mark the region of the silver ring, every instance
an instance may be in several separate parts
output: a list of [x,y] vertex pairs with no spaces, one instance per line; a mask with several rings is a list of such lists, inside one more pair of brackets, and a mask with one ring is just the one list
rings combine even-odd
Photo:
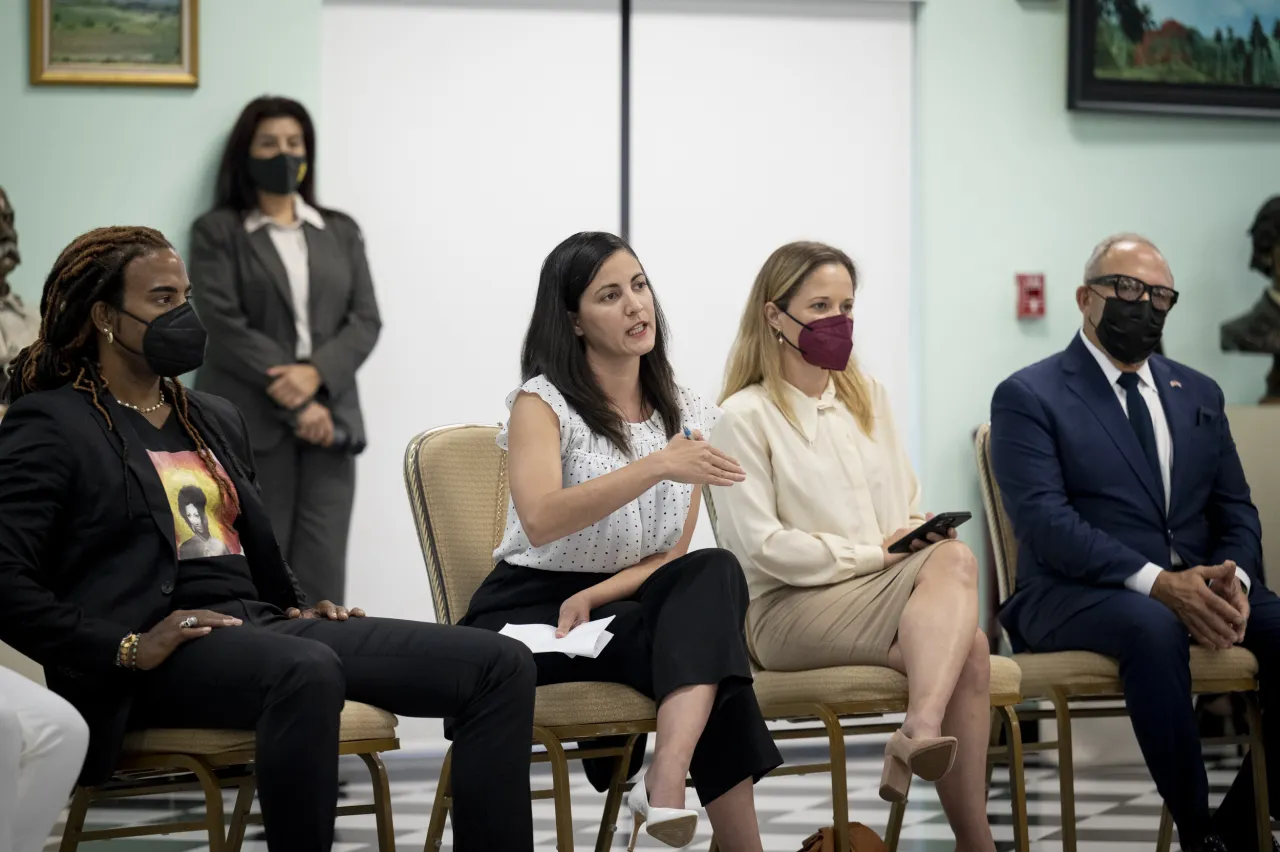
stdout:
[[181,628],[188,629],[195,628],[198,624],[198,618],[195,616],[188,616],[181,621],[179,625]]

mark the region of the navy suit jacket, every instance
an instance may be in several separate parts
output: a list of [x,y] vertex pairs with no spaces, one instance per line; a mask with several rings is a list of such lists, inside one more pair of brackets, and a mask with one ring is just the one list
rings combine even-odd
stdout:
[[1150,359],[1151,372],[1165,412],[1173,442],[1171,497],[1166,511],[1163,485],[1149,467],[1116,392],[1078,334],[1065,351],[1020,371],[999,385],[992,400],[991,449],[994,472],[1019,545],[1016,588],[999,613],[1017,651],[1033,650],[1050,632],[1087,608],[1115,594],[1130,594],[1123,582],[1149,562],[1169,570],[1174,549],[1184,566],[1218,564],[1231,559],[1249,574],[1253,590],[1261,587],[1261,526],[1225,416],[1223,393],[1211,378],[1158,355]]

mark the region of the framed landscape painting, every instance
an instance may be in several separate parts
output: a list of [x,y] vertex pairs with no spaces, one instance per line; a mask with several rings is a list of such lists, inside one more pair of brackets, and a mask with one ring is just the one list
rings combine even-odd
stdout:
[[1070,29],[1068,103],[1071,109],[1082,109],[1280,118],[1280,0],[1070,0]]
[[198,83],[198,0],[30,0],[30,76],[32,84],[149,85],[196,87]]

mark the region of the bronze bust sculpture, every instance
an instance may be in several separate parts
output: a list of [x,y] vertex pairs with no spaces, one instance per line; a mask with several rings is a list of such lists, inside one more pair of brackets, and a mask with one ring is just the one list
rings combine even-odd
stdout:
[[24,347],[30,344],[34,338],[26,339],[32,323],[27,319],[25,309],[16,295],[11,293],[7,275],[20,264],[17,235],[14,225],[15,216],[7,194],[0,187],[0,312],[10,312],[14,314],[12,323],[8,317],[0,317],[0,415],[5,407],[8,362]]
[[1264,404],[1280,404],[1280,195],[1267,201],[1259,211],[1251,229],[1253,248],[1250,267],[1267,277],[1270,284],[1256,304],[1244,314],[1221,325],[1221,347],[1223,351],[1233,351],[1271,354],[1275,360],[1266,380],[1266,394],[1260,402]]

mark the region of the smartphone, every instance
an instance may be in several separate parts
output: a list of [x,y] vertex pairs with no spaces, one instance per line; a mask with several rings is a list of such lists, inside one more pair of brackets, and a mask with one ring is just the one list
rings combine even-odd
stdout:
[[921,525],[888,548],[889,554],[910,553],[912,543],[917,540],[928,540],[928,536],[933,532],[946,537],[950,530],[956,528],[971,519],[971,513],[966,511],[940,513]]

